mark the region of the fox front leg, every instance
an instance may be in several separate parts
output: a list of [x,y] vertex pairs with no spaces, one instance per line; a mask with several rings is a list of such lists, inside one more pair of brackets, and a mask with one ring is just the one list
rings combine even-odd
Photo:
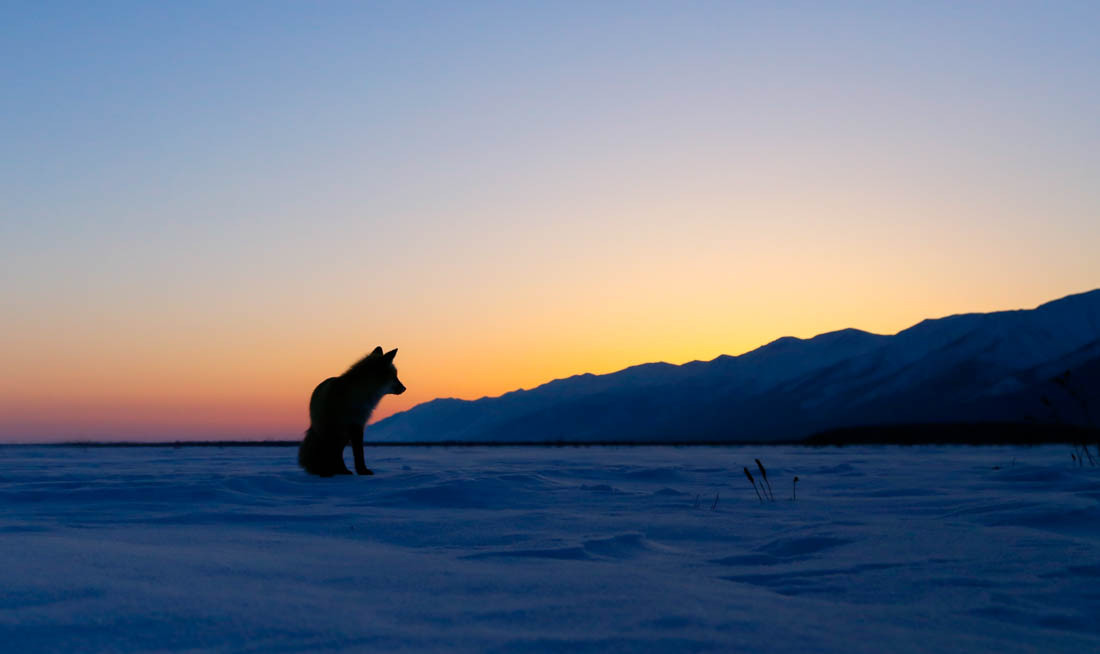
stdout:
[[348,428],[351,430],[350,437],[352,447],[356,473],[360,475],[374,475],[373,471],[366,467],[365,462],[363,449],[364,437],[364,426],[352,426]]

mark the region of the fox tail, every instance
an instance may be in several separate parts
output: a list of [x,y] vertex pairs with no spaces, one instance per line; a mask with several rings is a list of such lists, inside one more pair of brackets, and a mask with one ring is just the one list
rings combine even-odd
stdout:
[[303,469],[312,474],[321,474],[320,468],[320,461],[321,457],[319,436],[312,426],[305,433],[304,438],[299,448],[298,457],[298,463]]

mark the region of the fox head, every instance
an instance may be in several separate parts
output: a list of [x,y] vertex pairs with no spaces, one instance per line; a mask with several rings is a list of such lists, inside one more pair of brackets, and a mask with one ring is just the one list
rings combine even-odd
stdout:
[[398,378],[396,368],[393,362],[398,349],[383,353],[382,347],[376,347],[371,353],[352,366],[344,375],[366,378],[372,382],[380,384],[382,394],[391,394],[400,395],[407,389]]

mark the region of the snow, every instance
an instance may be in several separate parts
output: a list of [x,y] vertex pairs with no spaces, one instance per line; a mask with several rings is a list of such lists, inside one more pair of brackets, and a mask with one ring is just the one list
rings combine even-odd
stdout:
[[[292,447],[168,448],[0,447],[0,635],[5,651],[200,651],[711,652],[805,652],[1100,651],[1100,468],[1073,468],[1068,448],[895,447],[824,449],[755,446],[716,448],[371,448],[367,457],[376,477],[311,478],[295,467]],[[761,505],[741,470],[759,457],[767,467],[777,501]],[[799,475],[798,501],[790,501],[793,475]]]

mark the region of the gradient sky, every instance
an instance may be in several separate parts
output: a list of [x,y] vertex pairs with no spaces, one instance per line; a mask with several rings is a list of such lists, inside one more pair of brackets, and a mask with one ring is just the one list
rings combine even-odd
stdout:
[[783,335],[805,336],[849,326],[890,334],[928,316],[1025,307],[1100,285],[1100,2],[736,2],[156,3],[31,1],[0,4],[0,440],[296,438],[307,424],[311,388],[377,345],[401,348],[396,362],[409,392],[382,400],[376,418],[439,396],[476,398],[583,372],[601,373],[652,360],[681,362],[743,352]]

